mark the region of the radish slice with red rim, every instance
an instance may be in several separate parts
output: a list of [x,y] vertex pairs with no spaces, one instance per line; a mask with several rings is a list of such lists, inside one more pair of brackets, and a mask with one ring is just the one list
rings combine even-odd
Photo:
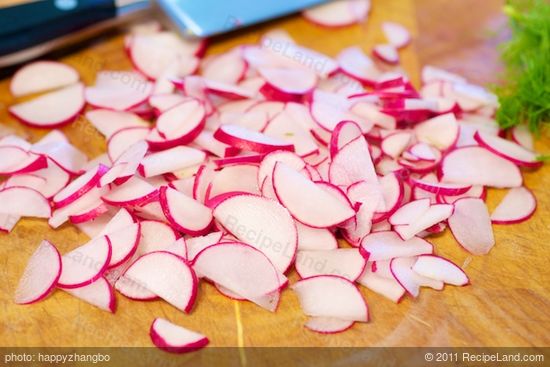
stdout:
[[32,127],[41,128],[50,128],[59,127],[73,122],[78,116],[85,106],[84,91],[84,84],[77,83],[38,97],[29,101],[14,105],[9,108],[9,112],[17,118],[21,122]]
[[400,24],[393,22],[389,22],[387,21],[382,23],[382,29],[385,36],[389,43],[398,48],[404,47],[409,43],[411,38],[409,32],[405,27]]
[[378,232],[372,233],[364,237],[361,243],[360,251],[363,256],[370,261],[387,260],[398,257],[405,257],[416,256],[422,254],[429,254],[433,253],[433,246],[425,240],[417,237],[414,237],[406,241],[402,239],[394,231],[382,231]]
[[109,169],[101,164],[95,168],[90,170],[83,174],[73,181],[53,197],[53,202],[58,209],[71,203],[95,187],[96,187],[102,175]]
[[494,154],[482,147],[464,147],[452,151],[445,156],[441,164],[442,181],[454,183],[489,186],[498,188],[507,187],[517,187],[521,186],[523,181],[520,170],[513,163]]
[[338,242],[336,238],[332,232],[328,229],[320,228],[313,228],[305,225],[299,222],[296,222],[297,233],[298,237],[298,250],[334,250],[338,248]]
[[403,132],[396,132],[389,135],[384,138],[381,143],[381,148],[383,153],[395,159],[401,155],[409,145],[411,141],[412,137],[411,133],[405,131]]
[[55,287],[61,274],[62,268],[61,257],[56,247],[47,240],[43,240],[30,258],[24,271],[19,281],[18,287],[15,292],[15,303],[20,304],[28,304],[40,301],[46,297]]
[[210,342],[207,337],[203,335],[172,323],[162,318],[156,318],[151,325],[150,332],[150,336],[154,345],[163,350],[172,353],[185,353],[194,351],[204,347]]
[[425,121],[417,125],[415,129],[416,136],[419,141],[433,146],[441,150],[445,150],[450,148],[457,142],[459,131],[459,126],[453,113],[449,113],[447,114],[441,115]]
[[472,185],[458,184],[447,183],[439,182],[431,182],[420,179],[412,178],[411,177],[410,181],[413,186],[421,188],[423,190],[436,194],[452,196],[457,196],[465,193],[471,189]]
[[116,299],[112,288],[108,281],[103,276],[92,283],[81,287],[70,289],[62,289],[66,292],[88,303],[108,312],[114,313],[116,308]]
[[394,231],[399,234],[399,236],[405,240],[409,240],[422,231],[427,229],[447,219],[452,215],[454,208],[452,204],[431,204],[428,210],[418,217],[412,222],[408,224],[398,225],[394,225]]
[[343,204],[342,201],[318,187],[315,183],[294,170],[283,163],[276,163],[273,174],[273,186],[278,199],[289,211],[297,220],[309,226],[317,228],[326,228],[340,223],[354,216],[355,212],[351,206]]
[[263,132],[268,136],[289,142],[289,143],[293,144],[296,154],[300,156],[306,156],[318,152],[318,147],[313,137],[294,120],[286,111],[283,111],[269,121]]
[[368,263],[364,273],[357,281],[358,283],[366,287],[372,291],[381,295],[389,299],[395,303],[399,303],[402,299],[405,293],[405,289],[392,277],[391,279],[387,279],[376,274],[371,271]]
[[292,289],[296,292],[302,309],[305,314],[309,316],[322,317],[333,317],[343,320],[365,322],[369,320],[368,308],[366,303],[361,294],[355,285],[347,279],[333,275],[320,275],[300,280],[292,285]]
[[115,111],[104,109],[96,109],[85,112],[86,118],[106,139],[110,139],[111,136],[118,131],[126,128],[143,127],[148,127],[147,122],[131,112],[121,111]]
[[130,45],[130,57],[135,67],[141,72],[152,79],[158,78],[174,61],[179,59],[183,69],[179,73],[184,75],[191,74],[197,69],[199,62],[195,55],[200,55],[205,46],[204,40],[199,39],[193,40],[186,40],[171,32],[164,31],[151,34],[143,34],[134,36]]
[[131,258],[136,251],[141,237],[141,226],[139,222],[129,226],[107,234],[112,250],[111,258],[109,263],[109,267],[112,268],[122,264]]
[[264,134],[260,133],[235,125],[228,125],[221,125],[214,134],[214,137],[220,141],[227,144],[242,149],[262,153],[268,153],[277,150],[283,150],[294,151],[294,147],[293,145],[282,140],[270,137]]
[[184,259],[172,253],[164,251],[158,251],[143,255],[139,258],[125,271],[124,276],[140,284],[178,309],[188,313],[191,311],[196,298],[198,281],[193,270]]
[[187,196],[171,188],[163,186],[160,189],[159,199],[164,213],[172,226],[181,232],[192,235],[198,235],[205,234],[212,222],[213,218],[211,210],[202,204]]
[[47,199],[40,193],[34,189],[23,187],[9,187],[0,190],[0,201],[2,204],[0,207],[0,213],[24,217],[48,218],[52,215],[50,205]]
[[258,69],[259,73],[272,88],[274,88],[282,93],[292,95],[302,95],[311,91],[317,85],[317,78],[314,72],[307,69],[290,69],[267,67],[262,67]]
[[528,150],[534,150],[534,144],[533,137],[527,126],[522,124],[515,126],[511,129],[511,136],[512,140],[524,148]]
[[109,239],[105,236],[100,236],[62,256],[62,271],[58,283],[59,288],[78,288],[92,283],[102,276],[109,264],[112,251]]
[[373,86],[381,73],[371,59],[358,47],[350,47],[341,51],[337,58],[340,68],[344,73],[366,85]]
[[329,145],[329,149],[331,157],[334,157],[339,150],[344,146],[354,140],[362,136],[361,128],[353,121],[341,121],[335,128],[332,133]]
[[142,284],[126,277],[123,275],[116,280],[115,285],[114,285],[117,291],[126,297],[133,300],[144,301],[149,301],[158,299],[159,297],[155,294],[149,290]]
[[353,282],[363,273],[367,261],[362,257],[357,249],[335,249],[333,250],[304,250],[298,251],[295,263],[297,273],[302,278],[306,278],[318,275],[339,275]]
[[114,162],[126,151],[133,145],[141,141],[144,141],[149,134],[150,130],[148,127],[132,127],[128,128],[124,128],[119,130],[112,135],[110,137],[107,142],[108,155],[111,161]]
[[359,137],[346,145],[334,156],[330,164],[329,172],[330,182],[336,185],[348,186],[356,182],[363,181],[370,183],[375,183],[379,181],[375,171],[374,165],[370,156],[369,145],[363,137]]
[[536,198],[530,190],[524,187],[511,188],[491,214],[491,222],[497,224],[511,224],[523,222],[531,217],[535,212],[537,205]]
[[187,246],[187,255],[189,260],[193,261],[197,254],[207,247],[218,244],[222,240],[223,232],[219,231],[217,232],[213,232],[207,235],[189,238],[186,242]]
[[120,82],[116,85],[105,85],[97,84],[94,86],[86,88],[85,93],[86,102],[94,107],[108,109],[118,111],[126,111],[138,106],[147,101],[153,90],[153,84],[135,77],[133,77],[129,84]]
[[240,240],[262,251],[273,263],[279,271],[285,272],[291,264],[295,255],[297,244],[297,232],[294,222],[287,209],[275,201],[255,195],[238,193],[221,199],[219,203],[215,206],[213,211],[215,219],[228,231],[234,235]]
[[392,259],[390,263],[390,268],[393,275],[399,284],[413,297],[418,297],[421,286],[426,286],[438,290],[442,290],[445,284],[441,281],[426,277],[416,273],[412,268],[416,264],[417,259],[413,257],[401,257]]
[[139,177],[134,176],[123,184],[113,189],[101,197],[102,200],[108,204],[114,206],[124,206],[143,205],[158,198],[158,190],[147,182],[138,178]]
[[207,193],[207,197],[212,197],[229,192],[239,191],[254,194],[260,194],[257,182],[258,170],[258,166],[249,164],[243,164],[239,165],[226,166],[217,173],[211,183]]
[[193,266],[200,275],[209,279],[219,284],[243,297],[252,301],[267,294],[278,290],[286,284],[286,279],[283,274],[279,272],[262,252],[248,245],[238,242],[229,242],[218,245],[206,247],[195,258]]
[[350,25],[362,21],[368,13],[370,9],[370,0],[346,0],[342,1],[337,1],[319,5],[315,7],[302,11],[304,18],[315,24],[325,27],[341,27]]
[[491,225],[491,221],[488,210],[485,204],[481,199],[473,198],[463,198],[456,201],[454,204],[455,209],[453,215],[447,220],[452,233],[458,243],[468,251],[475,255],[480,255],[488,253],[494,245],[495,241]]
[[330,334],[339,333],[347,330],[354,325],[354,321],[345,320],[341,320],[336,318],[328,317],[310,317],[303,326],[310,330],[322,334]]
[[178,239],[178,234],[174,229],[164,222],[153,220],[145,220],[140,222],[140,226],[141,228],[138,248],[137,253],[141,255],[155,251],[166,249]]
[[162,174],[176,171],[200,164],[205,160],[206,154],[200,150],[184,146],[178,146],[163,151],[150,154],[141,161],[140,168],[140,173],[145,177],[150,177],[157,176]]
[[478,130],[473,137],[479,144],[495,154],[512,162],[517,165],[530,167],[532,168],[541,166],[543,162],[537,159],[537,155],[531,151],[515,143],[496,136],[494,136]]
[[373,51],[373,55],[382,61],[391,64],[398,64],[400,60],[399,55],[397,49],[394,45],[388,44],[382,44],[374,46]]
[[79,75],[77,71],[69,65],[58,62],[50,61],[37,61],[26,65],[17,71],[12,78],[10,84],[10,93],[16,97],[19,97],[30,94],[42,92],[67,86],[76,83],[79,79]]
[[110,169],[102,175],[99,181],[99,186],[105,186],[113,182],[116,184],[122,184],[134,175],[148,150],[148,146],[146,142],[141,140],[131,146],[119,156]]
[[435,255],[419,255],[412,268],[413,271],[422,276],[441,281],[447,284],[458,286],[463,286],[469,284],[469,278],[461,268],[449,260]]

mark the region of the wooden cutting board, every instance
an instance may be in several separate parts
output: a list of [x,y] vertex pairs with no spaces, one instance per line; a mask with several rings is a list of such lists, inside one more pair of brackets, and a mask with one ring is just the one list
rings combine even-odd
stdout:
[[[369,304],[371,319],[369,323],[356,325],[349,331],[335,335],[321,335],[303,329],[304,317],[293,291],[285,291],[278,311],[272,314],[248,302],[236,302],[223,297],[209,284],[201,283],[195,310],[189,315],[183,314],[163,301],[133,302],[117,294],[117,314],[103,312],[59,290],[42,302],[31,306],[17,306],[12,301],[15,288],[28,258],[42,239],[46,238],[56,244],[62,253],[86,242],[88,238],[69,224],[54,232],[43,220],[22,219],[10,235],[0,234],[0,346],[151,346],[147,331],[153,318],[161,316],[208,335],[212,346],[544,346],[550,345],[549,301],[549,286],[550,282],[548,240],[550,236],[550,221],[548,216],[550,205],[550,167],[546,166],[536,172],[524,174],[526,185],[533,190],[539,201],[537,213],[527,222],[512,226],[494,226],[497,245],[488,256],[471,256],[458,246],[448,231],[433,240],[438,253],[464,266],[471,280],[471,286],[460,288],[449,286],[442,292],[424,289],[417,300],[407,298],[397,305],[363,288],[362,292]],[[208,52],[218,53],[238,44],[257,42],[263,31],[279,27],[285,29],[300,43],[331,55],[348,46],[359,45],[367,52],[375,43],[384,41],[380,28],[381,21],[392,20],[405,25],[419,40],[414,0],[389,1],[373,0],[372,12],[366,24],[340,29],[325,29],[307,23],[299,16],[290,17],[214,40]],[[86,48],[62,59],[77,68],[86,84],[92,83],[96,72],[103,69],[126,70],[131,66],[123,50],[123,39],[121,35],[100,38]],[[105,140],[82,118],[63,130],[74,144],[92,158],[105,151]],[[24,127],[8,115],[7,107],[15,102],[8,92],[8,79],[0,82],[0,120],[35,142],[46,132]],[[402,65],[417,86],[419,81],[419,61],[416,41],[401,52]],[[492,208],[505,192],[490,190],[489,204]],[[549,152],[549,143],[547,139],[536,143],[539,150]],[[296,274],[290,273],[291,282],[296,280]]]

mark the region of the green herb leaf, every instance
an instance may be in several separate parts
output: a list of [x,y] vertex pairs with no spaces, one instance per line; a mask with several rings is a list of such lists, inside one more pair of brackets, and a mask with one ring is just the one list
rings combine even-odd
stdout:
[[506,65],[505,84],[497,88],[496,92],[499,97],[500,107],[496,115],[497,120],[504,129],[523,122],[527,123],[532,132],[540,133],[541,123],[550,123],[550,3],[543,0],[524,1],[514,0],[504,7],[504,12],[510,17],[510,23],[513,33],[512,39],[503,46],[502,57]]

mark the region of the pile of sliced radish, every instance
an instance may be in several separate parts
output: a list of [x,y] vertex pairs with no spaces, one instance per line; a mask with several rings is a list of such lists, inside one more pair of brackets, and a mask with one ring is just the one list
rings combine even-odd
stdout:
[[[38,142],[30,143],[0,126],[0,174],[6,178],[0,185],[0,229],[9,233],[22,217],[46,218],[53,229],[69,221],[91,238],[61,256],[54,245],[44,240],[30,259],[14,298],[20,304],[36,302],[57,288],[111,313],[116,311],[115,290],[134,301],[160,299],[188,314],[195,308],[200,281],[205,280],[230,299],[248,301],[275,313],[283,290],[288,286],[287,274],[294,267],[301,280],[291,285],[308,319],[304,326],[313,331],[326,334],[344,331],[357,322],[369,322],[369,309],[358,284],[398,303],[405,294],[418,298],[422,286],[440,290],[446,285],[461,286],[469,284],[468,276],[453,261],[443,258],[426,238],[449,229],[459,244],[473,254],[487,254],[495,243],[491,224],[517,223],[528,219],[537,208],[534,194],[523,186],[522,169],[540,167],[528,130],[514,127],[510,140],[502,137],[493,117],[498,106],[494,95],[459,76],[427,65],[423,71],[423,87],[417,90],[402,71],[383,72],[356,46],[344,50],[334,59],[296,44],[284,31],[269,32],[260,45],[239,46],[223,54],[201,60],[205,43],[182,40],[172,33],[148,25],[126,37],[126,47],[136,70],[124,72],[100,71],[92,87],[82,85],[74,68],[55,62],[38,62],[25,66],[12,78],[11,91],[16,97],[32,93],[47,93],[11,107],[11,113],[24,123],[43,128],[69,123],[88,104],[86,118],[106,138],[107,152],[89,161],[60,131],[53,130]],[[206,346],[208,338],[162,319],[154,319],[150,332],[153,344],[170,352],[186,352]],[[335,1],[303,13],[307,18],[321,25],[338,26],[354,23],[368,15],[368,0]],[[410,34],[399,24],[387,22],[381,25],[389,44],[375,47],[375,54],[387,62],[398,62],[397,49],[410,43]],[[268,42],[285,41],[291,49],[325,65],[321,71],[270,50]],[[491,215],[484,202],[487,187],[511,189]]]

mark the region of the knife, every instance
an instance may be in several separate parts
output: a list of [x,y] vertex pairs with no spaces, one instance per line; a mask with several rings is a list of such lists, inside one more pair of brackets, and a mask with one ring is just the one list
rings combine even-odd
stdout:
[[168,21],[170,28],[176,29],[183,37],[210,37],[295,12],[308,7],[328,1],[326,0],[161,0],[152,1],[144,0],[39,0],[0,8],[0,68],[14,65],[27,61],[63,47],[85,40],[122,23],[149,16],[160,17]]

